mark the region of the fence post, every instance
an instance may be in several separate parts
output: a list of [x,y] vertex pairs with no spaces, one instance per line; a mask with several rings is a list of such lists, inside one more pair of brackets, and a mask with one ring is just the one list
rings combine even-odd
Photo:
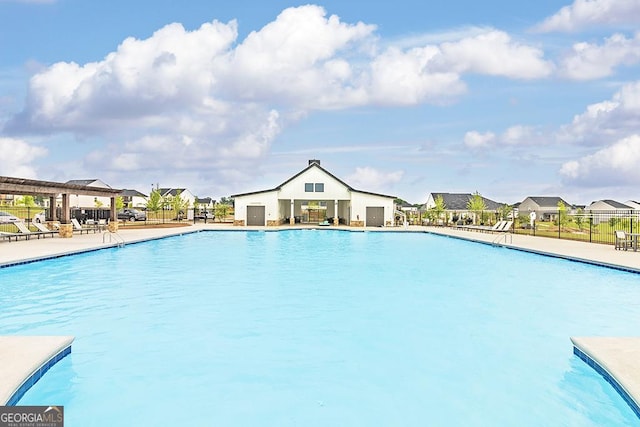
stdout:
[[592,215],[590,212],[589,217],[589,241],[591,244],[592,240]]
[[559,207],[558,210],[558,237],[560,240],[561,236],[561,222],[562,220],[561,215],[561,211]]

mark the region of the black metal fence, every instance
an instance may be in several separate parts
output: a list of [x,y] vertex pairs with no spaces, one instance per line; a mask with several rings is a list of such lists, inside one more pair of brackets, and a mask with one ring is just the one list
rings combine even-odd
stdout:
[[[484,211],[477,214],[476,222],[489,227],[500,220],[507,220],[512,221],[511,232],[516,234],[531,235],[553,238],[574,240],[613,245],[615,241],[615,231],[620,230],[626,233],[640,233],[640,210],[629,209],[619,210],[578,212],[559,209],[555,211],[546,211],[537,218],[532,224],[528,213],[521,213],[515,217],[503,218],[495,211]],[[409,225],[432,225],[439,226],[468,225],[474,222],[469,214],[457,215],[443,214],[439,219],[427,219],[426,211],[417,211],[407,215]],[[443,219],[445,215],[447,216],[447,220]]]
[[640,210],[620,210],[571,213],[558,210],[556,214],[549,215],[549,219],[545,221],[534,221],[532,226],[529,217],[521,215],[514,221],[513,232],[519,234],[526,234],[545,237],[574,240],[596,243],[609,244],[615,244],[615,231],[619,230],[629,233],[640,233]]
[[[134,215],[127,214],[123,211],[118,211],[118,219],[121,227],[125,227],[137,225],[175,224],[232,222],[232,214],[228,213],[216,217],[212,211],[191,208],[178,211],[165,209],[154,212],[136,209],[138,214]],[[33,222],[45,223],[50,216],[49,208],[37,207],[7,206],[0,206],[0,232],[19,232],[14,223],[16,220],[21,221],[29,226]],[[69,217],[77,219],[82,224],[96,223],[101,220],[110,221],[110,208],[71,208]],[[56,217],[59,221],[62,216],[61,208],[57,208]]]

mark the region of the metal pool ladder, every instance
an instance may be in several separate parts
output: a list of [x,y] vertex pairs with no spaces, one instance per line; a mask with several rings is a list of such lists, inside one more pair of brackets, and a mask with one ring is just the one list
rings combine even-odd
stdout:
[[[105,231],[103,234],[103,243],[112,243],[115,238],[118,247],[124,247],[125,245],[125,241],[122,236],[117,233],[118,232]],[[108,242],[106,241],[107,236],[109,237]]]
[[500,234],[492,241],[492,245],[497,246],[503,245],[508,243],[512,245],[512,240],[513,234],[511,233],[503,233],[505,234]]

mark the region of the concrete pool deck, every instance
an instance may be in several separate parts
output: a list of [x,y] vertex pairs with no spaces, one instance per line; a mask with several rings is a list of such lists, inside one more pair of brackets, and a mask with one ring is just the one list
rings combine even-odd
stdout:
[[[496,245],[505,248],[530,252],[640,273],[640,252],[614,250],[614,246],[523,235],[484,233],[443,227],[373,228],[356,229],[347,227],[289,226],[273,227],[239,227],[228,224],[198,224],[175,228],[133,229],[121,228],[117,234],[126,244],[208,230],[264,230],[273,231],[297,228],[336,229],[354,231],[428,233]],[[638,406],[640,397],[640,338],[617,338],[595,337],[591,338],[572,338],[575,353],[576,348],[599,366],[600,370],[576,353],[581,358],[605,377],[620,393],[620,388],[628,393],[631,402],[622,395],[639,417]],[[54,353],[60,348],[59,337],[0,337],[0,405],[4,404],[15,394],[16,380],[10,380],[9,375],[17,375],[20,379],[19,385],[29,381],[33,373],[41,368],[43,361],[37,355]],[[0,241],[0,267],[118,246],[118,241],[108,234],[90,233],[67,238],[53,237],[13,241]],[[34,360],[26,364],[25,354],[33,354]],[[24,338],[22,343],[10,340]],[[609,379],[603,372],[610,374]]]

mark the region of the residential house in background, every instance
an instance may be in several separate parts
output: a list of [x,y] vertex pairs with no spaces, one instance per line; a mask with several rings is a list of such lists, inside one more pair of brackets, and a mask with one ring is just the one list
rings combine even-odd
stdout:
[[157,188],[158,191],[163,199],[168,201],[172,200],[178,193],[180,197],[183,201],[188,202],[188,205],[190,208],[193,207],[196,198],[188,189],[182,188]]
[[605,212],[622,211],[626,211],[633,210],[634,208],[626,204],[614,200],[607,199],[595,201],[585,208],[585,212]]
[[130,208],[141,208],[146,207],[147,203],[147,196],[144,194],[136,190],[126,189],[122,191],[121,196],[123,200],[124,206]]
[[[422,209],[427,210],[436,206],[435,200],[441,195],[445,205],[446,222],[450,223],[467,218],[475,218],[475,213],[469,210],[468,206],[474,195],[470,193],[430,193],[427,200]],[[486,208],[485,212],[489,212],[495,214],[504,204],[492,200],[482,196]]]
[[[110,197],[99,197],[84,195],[71,194],[69,202],[71,207],[78,208],[95,208],[99,207],[106,208],[110,207]],[[79,180],[70,180],[65,183],[68,184],[79,185],[99,188],[106,188],[110,189],[113,188],[99,179],[81,179]],[[61,206],[62,198],[58,197],[58,205]]]
[[574,206],[567,202],[560,197],[554,196],[531,196],[524,199],[518,206],[518,214],[528,216],[533,212],[535,212],[537,221],[553,221],[557,219],[558,213],[558,203],[562,202],[565,206],[568,214],[574,211]]
[[627,200],[629,201],[625,201],[624,204],[631,207],[631,208],[636,210],[640,210],[640,202],[632,200]]
[[196,198],[195,201],[195,205],[196,203],[198,209],[201,210],[205,210],[211,212],[213,212],[215,206],[216,200],[215,200],[210,197],[205,197],[207,198]]

